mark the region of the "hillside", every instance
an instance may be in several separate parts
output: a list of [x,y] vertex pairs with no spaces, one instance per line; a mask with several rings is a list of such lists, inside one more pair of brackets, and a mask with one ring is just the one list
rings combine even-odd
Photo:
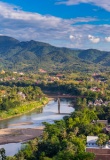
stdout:
[[0,36],[0,69],[4,69],[24,71],[38,71],[39,68],[42,68],[48,71],[56,71],[75,70],[86,71],[102,69],[109,69],[110,65],[110,53],[93,49],[83,50],[73,50],[66,48],[62,48],[56,47],[46,43],[30,40],[32,41],[21,42],[13,38],[5,36]]

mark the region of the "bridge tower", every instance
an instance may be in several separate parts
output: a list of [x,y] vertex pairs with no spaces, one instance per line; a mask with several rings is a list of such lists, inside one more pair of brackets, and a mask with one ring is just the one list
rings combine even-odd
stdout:
[[58,114],[60,114],[60,98],[58,98]]

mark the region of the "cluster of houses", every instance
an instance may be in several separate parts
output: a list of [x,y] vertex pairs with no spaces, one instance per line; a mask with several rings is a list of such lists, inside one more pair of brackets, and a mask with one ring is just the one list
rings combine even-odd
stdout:
[[[23,72],[18,72],[14,71],[13,74],[25,75],[24,74]],[[5,74],[6,73],[3,69],[0,73],[1,74]]]
[[[5,75],[2,75],[6,73],[3,69],[0,73],[1,74],[0,79],[1,82],[14,81],[22,81],[26,80],[24,81],[32,80],[32,78],[29,78],[31,77],[25,75],[25,73],[21,72],[12,72],[12,74],[10,77],[9,75],[3,76]],[[60,73],[59,73],[54,76],[52,76],[48,75],[46,79],[47,82],[54,83],[52,82],[57,81],[63,78],[64,75]],[[39,73],[44,74],[48,73],[47,72],[46,70],[40,69],[39,68]],[[40,84],[42,81],[38,79],[36,80],[37,79],[33,79],[34,82],[36,82],[36,84]]]
[[107,79],[105,77],[98,73],[94,73],[92,76],[94,80],[96,80],[98,82],[106,82]]
[[[5,81],[15,81],[15,80],[23,80],[23,77],[21,77],[25,75],[25,73],[22,72],[12,72],[14,74],[13,76],[7,76],[7,75],[5,77],[3,76],[6,72],[3,69],[0,73],[2,75],[0,76],[0,80],[1,82],[5,82]],[[16,75],[14,76],[14,75]]]
[[94,87],[90,88],[91,91],[96,92],[100,92],[101,90],[101,89],[97,87]]
[[[26,95],[22,92],[18,92],[17,94],[18,94],[21,99],[21,100],[25,100],[26,99]],[[2,97],[6,97],[7,95],[6,91],[4,90],[0,90],[0,96]]]
[[[47,82],[52,83],[56,81],[58,81],[62,79],[64,75],[62,74],[58,74],[54,76],[47,76],[46,81]],[[37,80],[36,83],[36,84],[40,84],[42,81],[41,80]]]
[[[3,76],[0,77],[0,81],[2,82],[6,82],[9,81],[7,82],[12,81],[21,81],[28,80],[32,80],[32,79],[28,77],[30,76],[24,76],[26,75],[22,72],[19,72],[21,73],[17,73],[16,75],[7,76],[7,74],[5,77]],[[14,72],[13,71],[13,73],[14,73]],[[16,72],[15,71],[15,73],[16,73]]]
[[93,103],[91,100],[88,104],[88,106],[103,106],[101,105],[106,106],[110,103],[110,101],[105,101],[105,102],[101,99],[96,99]]
[[16,77],[12,77],[8,76],[10,77],[0,78],[1,83],[2,82],[9,81],[13,81],[18,80],[16,81],[25,80],[24,77],[20,77],[14,78]]

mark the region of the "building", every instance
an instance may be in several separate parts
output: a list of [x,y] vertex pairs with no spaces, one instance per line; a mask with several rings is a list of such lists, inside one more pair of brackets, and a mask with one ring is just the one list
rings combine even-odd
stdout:
[[97,139],[98,141],[98,136],[87,136],[87,147],[93,147],[91,148],[95,147],[99,147],[98,146],[96,143]]
[[104,128],[104,132],[108,134],[110,133],[110,125],[108,125]]
[[104,126],[108,126],[108,120],[93,120],[91,123],[93,124],[100,123],[104,125]]
[[106,126],[108,125],[108,120],[98,120],[95,122],[103,124]]
[[86,152],[90,152],[95,154],[95,159],[93,160],[110,160],[110,149],[106,148],[86,148]]
[[47,73],[47,71],[42,69],[39,69],[39,72],[42,73]]
[[95,154],[95,159],[93,160],[110,160],[110,142],[108,142],[105,146],[101,147],[99,147],[96,143],[97,139],[98,141],[98,136],[87,136],[87,143],[86,152],[90,152]]
[[26,95],[24,93],[20,92],[18,92],[18,95],[21,96],[22,99],[25,99],[26,97]]

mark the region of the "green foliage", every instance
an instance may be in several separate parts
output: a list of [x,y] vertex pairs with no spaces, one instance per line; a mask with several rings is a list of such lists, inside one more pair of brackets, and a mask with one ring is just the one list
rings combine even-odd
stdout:
[[6,157],[4,148],[1,148],[0,151],[0,160],[6,160]]
[[77,155],[72,159],[74,160],[94,160],[95,156],[93,153],[92,153],[85,152],[81,153]]
[[7,118],[21,114],[28,112],[34,109],[42,106],[48,102],[48,100],[44,95],[40,88],[35,86],[23,87],[17,87],[13,86],[15,87],[0,87],[1,90],[0,91],[4,91],[5,93],[6,94],[1,94],[0,105],[0,118],[2,119]]
[[109,136],[105,135],[107,134],[101,133],[98,135],[98,139],[96,143],[98,144],[96,145],[103,146],[108,142],[109,138]]
[[[105,144],[105,138],[104,134],[100,134],[102,131],[103,126],[100,124],[94,124],[90,122],[94,119],[92,118],[97,118],[97,115],[95,111],[86,108],[82,110],[84,111],[76,111],[72,113],[70,117],[66,117],[62,120],[55,121],[54,124],[44,123],[45,124],[45,128],[42,137],[39,138],[31,141],[27,144],[25,148],[20,151],[17,155],[15,155],[16,160],[22,159],[23,160],[37,160],[35,159],[42,160],[63,160],[61,159],[68,160],[94,160],[94,154],[85,152],[86,142],[86,136],[89,135],[97,135],[99,134],[99,138],[103,138],[103,144]],[[108,140],[106,137],[106,141]]]
[[35,71],[39,69],[39,68],[43,68],[49,71],[71,71],[75,70],[86,71],[94,71],[102,69],[105,70],[105,67],[107,70],[107,66],[109,69],[110,63],[110,55],[108,52],[104,52],[92,49],[90,50],[73,50],[66,48],[61,48],[55,47],[46,43],[38,42],[32,40],[28,42],[20,42],[11,37],[1,36],[0,39],[0,55],[2,59],[0,67],[2,68],[11,70],[14,69],[21,71]]

